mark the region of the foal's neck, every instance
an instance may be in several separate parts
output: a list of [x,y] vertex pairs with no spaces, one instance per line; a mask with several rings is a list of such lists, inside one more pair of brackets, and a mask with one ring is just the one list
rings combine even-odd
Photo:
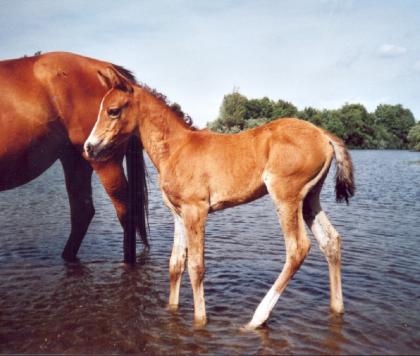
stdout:
[[178,148],[184,144],[188,134],[191,130],[188,124],[184,121],[182,117],[170,107],[162,100],[143,88],[136,88],[139,111],[138,120],[139,132],[144,148],[159,172],[160,167]]

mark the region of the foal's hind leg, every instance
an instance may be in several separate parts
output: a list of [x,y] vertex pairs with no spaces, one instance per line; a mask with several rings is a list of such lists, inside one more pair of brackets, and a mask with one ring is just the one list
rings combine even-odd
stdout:
[[303,220],[302,209],[302,202],[294,199],[283,199],[279,193],[275,191],[275,186],[267,186],[270,193],[275,202],[279,214],[285,240],[286,254],[286,260],[283,269],[281,273],[269,291],[263,299],[257,308],[250,323],[246,327],[250,329],[254,329],[262,325],[268,318],[278,299],[292,277],[297,271],[303,262],[309,251],[310,247],[310,241],[306,233]]
[[337,313],[343,313],[344,311],[341,281],[341,239],[338,233],[330,222],[327,216],[321,207],[319,199],[320,193],[324,179],[322,179],[308,194],[304,201],[304,217],[307,224],[313,233],[318,243],[320,248],[327,260],[329,269],[330,287],[330,301],[331,309]]
[[62,253],[62,257],[67,260],[74,260],[76,256],[86,232],[95,212],[92,199],[92,192],[91,183],[92,169],[88,163],[82,157],[78,152],[71,150],[60,158],[64,169],[66,185],[70,205],[71,219],[71,232],[68,240]]
[[180,217],[174,214],[174,221],[175,225],[174,236],[174,240],[169,269],[170,269],[170,284],[169,307],[172,310],[177,310],[179,302],[179,297],[182,275],[185,269],[185,263],[187,251],[187,243],[183,223]]
[[206,324],[207,320],[206,315],[204,291],[204,275],[205,271],[204,258],[204,236],[205,224],[208,212],[207,206],[191,205],[181,207],[182,215],[186,236],[188,252],[188,272],[190,279],[193,292],[194,306],[194,317],[195,325],[200,327]]

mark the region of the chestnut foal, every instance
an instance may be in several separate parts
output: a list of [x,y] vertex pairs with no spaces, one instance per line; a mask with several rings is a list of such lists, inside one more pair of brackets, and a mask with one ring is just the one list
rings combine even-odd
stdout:
[[268,193],[275,203],[284,235],[286,250],[286,260],[281,273],[259,305],[247,327],[251,329],[257,328],[265,322],[281,294],[308,254],[310,243],[305,230],[305,221],[312,231],[328,261],[331,293],[331,309],[339,314],[344,311],[341,284],[341,264],[340,237],[321,208],[319,198],[321,189],[333,158],[337,161],[336,191],[337,201],[346,200],[354,194],[354,184],[351,159],[342,141],[329,133],[307,122],[295,119],[280,119],[257,128],[236,134],[223,134],[194,130],[182,115],[148,88],[134,86],[111,67],[104,72],[98,72],[99,77],[109,89],[101,103],[97,122],[85,144],[85,151],[92,159],[103,160],[133,133],[140,135],[143,146],[159,173],[160,186],[164,201],[173,214],[175,223],[174,243],[170,263],[170,290],[169,305],[176,309],[179,302],[180,283],[188,251],[188,271],[193,289],[195,322],[203,326],[206,322],[206,315],[203,283],[204,273],[204,232],[207,215],[212,212],[252,201]]

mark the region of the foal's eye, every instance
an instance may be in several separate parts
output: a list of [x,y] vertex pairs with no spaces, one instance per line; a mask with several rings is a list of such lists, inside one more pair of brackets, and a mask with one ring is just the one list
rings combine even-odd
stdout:
[[121,108],[112,108],[108,109],[108,114],[110,118],[118,118],[120,116],[121,112]]

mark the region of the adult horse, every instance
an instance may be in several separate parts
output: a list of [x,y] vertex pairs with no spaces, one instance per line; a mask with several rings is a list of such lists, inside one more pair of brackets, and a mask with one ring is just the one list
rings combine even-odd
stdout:
[[[124,262],[134,263],[135,259],[136,228],[147,246],[147,238],[145,225],[147,197],[144,182],[144,163],[142,157],[142,148],[138,140],[134,138],[129,143],[117,147],[110,158],[105,162],[87,162],[83,157],[83,144],[97,119],[97,109],[101,99],[107,90],[97,78],[97,71],[111,67],[129,82],[135,85],[135,79],[130,72],[122,67],[101,61],[69,53],[55,52],[32,57],[0,61],[0,105],[2,109],[0,113],[0,191],[14,188],[24,184],[39,176],[59,158],[63,166],[71,213],[71,232],[62,254],[64,259],[73,260],[76,256],[94,213],[91,186],[92,168],[96,172],[113,203],[124,231]],[[125,176],[122,163],[125,155],[127,159],[128,183]]]
[[354,183],[351,159],[342,141],[331,134],[307,122],[295,119],[280,119],[260,127],[237,134],[227,135],[195,130],[175,111],[146,88],[134,86],[111,68],[98,73],[109,90],[101,102],[98,118],[94,128],[85,144],[85,150],[89,156],[98,160],[106,159],[112,150],[121,144],[133,133],[137,133],[141,138],[144,148],[157,168],[164,200],[174,215],[175,225],[174,245],[170,261],[170,291],[169,304],[176,308],[179,301],[179,290],[186,257],[188,252],[188,270],[193,291],[195,320],[199,325],[206,322],[203,281],[204,275],[204,227],[208,213],[254,200],[268,193],[276,205],[284,235],[286,251],[286,260],[281,273],[256,310],[248,328],[260,327],[267,319],[272,309],[291,278],[296,273],[309,251],[310,243],[305,230],[304,221],[310,227],[327,259],[329,268],[332,310],[340,314],[344,310],[341,283],[341,264],[340,237],[321,208],[319,200],[320,192],[334,156],[337,164],[336,195],[337,201],[346,200],[354,194]]

